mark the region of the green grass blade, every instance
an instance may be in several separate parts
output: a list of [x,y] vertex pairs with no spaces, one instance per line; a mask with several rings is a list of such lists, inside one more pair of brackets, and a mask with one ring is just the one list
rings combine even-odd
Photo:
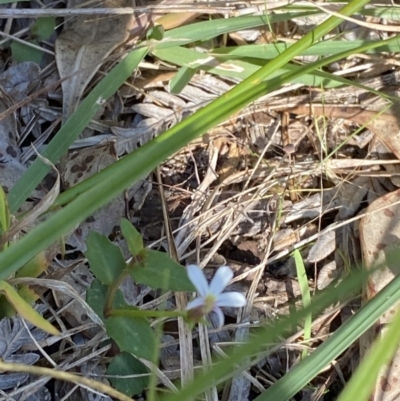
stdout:
[[[251,101],[262,95],[278,88],[284,83],[288,82],[292,79],[301,76],[305,73],[321,67],[327,63],[330,63],[343,58],[352,53],[354,49],[347,52],[339,54],[299,68],[282,75],[274,80],[264,82],[255,88],[251,89],[247,92],[248,98],[243,102],[238,98],[231,101],[225,115],[229,115]],[[188,141],[196,137],[195,129],[197,128],[206,130],[224,119],[224,110],[221,108],[227,106],[226,102],[217,99],[213,102],[192,116],[168,131],[162,135],[178,135],[182,130]],[[133,167],[134,163],[134,153],[108,167],[97,174],[87,179],[70,189],[61,194],[57,199],[54,205],[55,207],[63,205],[71,201],[95,185],[101,184],[113,170],[117,175],[120,164],[129,162]],[[365,50],[365,46],[356,49],[358,54]],[[363,86],[351,81],[346,80],[346,82],[355,86]],[[397,41],[398,36],[388,40],[388,42]],[[380,93],[368,88],[364,88],[373,92]],[[195,122],[196,116],[199,123]],[[336,77],[340,79],[345,79],[342,77]],[[233,105],[233,101],[238,102]],[[189,137],[192,132],[193,136]],[[256,90],[256,94],[252,93]]]
[[[308,279],[304,264],[304,262],[299,250],[295,250],[293,254],[295,262],[298,280],[302,297],[303,303],[304,308],[308,307],[311,303],[310,288],[309,290]],[[304,325],[304,334],[303,336],[305,341],[309,340],[311,337],[312,315],[310,314],[305,318]],[[307,350],[303,350],[302,355],[304,359],[308,354]]]
[[[360,10],[354,13],[355,15],[372,16],[376,17],[389,19],[394,20],[400,20],[400,9],[397,7],[374,4],[373,5],[372,1],[368,8]],[[295,12],[312,12],[319,9],[317,7],[310,5],[303,5],[299,6],[294,3],[292,4],[281,8],[282,11]],[[332,4],[335,2],[331,2]]]
[[330,363],[342,353],[355,341],[371,327],[377,319],[397,301],[400,299],[400,275],[392,281],[369,302],[339,328],[321,345],[309,356],[291,370],[255,400],[260,401],[279,400],[286,401],[292,397],[303,388],[315,377]]
[[[203,70],[215,75],[243,80],[260,69],[264,64],[262,57],[256,58],[245,58],[239,59],[235,56],[229,60],[225,57],[219,58],[219,54],[209,53],[201,53],[193,49],[189,49],[180,47],[165,49],[157,49],[151,52],[153,55],[165,61],[181,66],[193,69]],[[303,74],[299,77],[291,80],[291,83],[299,83],[310,86],[329,88],[336,87],[342,85],[351,85],[362,87],[360,84],[340,76],[322,71],[315,70],[308,74]],[[335,51],[331,55],[359,53],[361,48],[365,52],[371,52],[378,48],[379,49],[391,48],[400,50],[400,41],[394,37],[389,39],[380,41],[372,41],[364,43],[358,40],[359,47],[349,46],[344,46],[345,51],[341,52]],[[271,79],[290,71],[294,71],[302,67],[294,64],[287,64],[268,76]],[[363,89],[373,92],[374,90],[363,86]]]
[[208,21],[195,23],[177,28],[166,32],[162,41],[152,43],[153,47],[158,49],[181,46],[198,41],[206,41],[221,35],[240,30],[246,29],[250,29],[278,22],[289,21],[296,17],[306,17],[312,15],[323,14],[320,10],[317,11],[313,10],[311,11],[275,14],[264,16],[245,16],[233,18],[221,19],[216,19]]
[[[133,51],[111,71],[107,75],[82,102],[76,111],[67,121],[43,152],[43,156],[55,164],[87,125],[99,108],[101,101],[106,99],[112,95],[132,73],[139,63],[147,53],[148,47],[143,47]],[[265,20],[262,16],[233,18],[228,20],[217,20],[200,23],[175,29],[167,32],[162,42],[148,41],[152,46],[168,47],[203,39],[207,35],[215,36],[236,30],[265,25]],[[21,179],[11,190],[8,197],[11,212],[15,213],[48,172],[49,167],[37,159],[30,167]],[[277,22],[283,17],[279,16]],[[286,19],[291,17],[286,15]]]
[[[20,240],[17,244],[14,244],[0,254],[0,278],[6,278],[42,250],[49,246],[102,206],[119,194],[133,183],[147,174],[170,155],[176,152],[193,139],[229,116],[237,110],[271,90],[278,88],[287,80],[291,79],[302,72],[312,71],[319,63],[314,63],[301,68],[305,69],[294,73],[288,73],[268,82],[262,80],[281,67],[289,56],[293,57],[311,43],[328,30],[332,28],[333,22],[340,23],[340,19],[332,17],[319,26],[318,35],[311,32],[298,42],[299,46],[294,45],[280,56],[269,63],[243,82],[196,113],[168,131],[106,169],[100,180],[98,174],[78,188],[88,190],[80,195],[65,208],[57,212],[44,223],[34,229]],[[356,8],[354,2],[361,8],[362,1],[353,1],[343,9],[352,14]],[[80,192],[73,192],[76,197]],[[107,174],[106,180],[103,175]],[[333,55],[330,59],[337,57]]]
[[399,308],[394,318],[386,332],[373,344],[369,352],[366,356],[337,400],[338,401],[351,401],[355,400],[360,401],[367,401],[369,400],[374,387],[377,383],[377,378],[380,370],[383,365],[389,362],[398,348],[399,344],[400,322],[400,310]]
[[[249,88],[248,81],[251,77],[239,85],[246,85],[247,91],[241,96],[232,97],[231,94],[237,92],[235,88],[211,103],[193,115],[160,136],[159,138],[163,138],[183,135],[185,137],[180,139],[176,138],[177,141],[181,140],[182,147],[188,143],[188,142],[223,120],[233,113],[260,96],[278,88],[283,84],[306,73],[352,54],[354,49],[347,52],[332,56],[319,61],[299,68],[295,71],[290,71],[270,81],[266,81],[253,87]],[[60,206],[69,203],[78,196],[94,186],[104,182],[109,174],[120,174],[119,171],[121,165],[126,163],[130,165],[132,170],[137,164],[137,152],[142,151],[140,149],[135,152],[127,156],[93,176],[61,194],[53,206]],[[366,47],[370,49],[370,44],[356,49],[357,52],[363,52]],[[387,40],[388,43],[398,40],[398,36]],[[144,175],[137,175],[137,179]],[[173,152],[178,150],[175,146]],[[351,84],[358,86],[355,82]],[[150,154],[148,161],[152,158]]]
[[[372,326],[383,312],[400,299],[400,276],[386,287],[374,298],[361,309],[360,317],[355,315],[312,354],[290,371],[274,385],[256,399],[256,401],[287,401],[306,385],[329,363],[342,352],[356,339]],[[259,352],[263,344],[272,343],[278,336],[286,331],[293,325],[311,313],[315,313],[324,309],[336,300],[342,300],[360,286],[360,280],[365,279],[367,273],[365,269],[356,272],[353,276],[346,279],[336,288],[329,289],[314,299],[310,307],[293,313],[291,317],[279,320],[273,326],[269,326],[254,335],[249,343],[236,348],[227,359],[218,362],[208,371],[200,375],[191,383],[182,389],[180,393],[162,397],[162,401],[185,401],[203,392],[209,387],[235,374],[232,366],[239,366],[238,371],[245,370],[244,362],[249,356]]]
[[[147,53],[147,48],[143,47],[132,51],[116,66],[107,75],[91,92],[82,102],[76,111],[66,122],[58,132],[54,139],[48,144],[42,156],[54,163],[56,163],[88,124],[101,106],[101,102],[112,96],[123,83],[134,71],[139,63]],[[15,213],[22,204],[43,179],[49,171],[50,167],[37,158],[19,181],[11,190],[8,196],[9,205],[12,213]]]
[[178,71],[172,79],[171,78],[170,85],[170,91],[175,94],[180,93],[184,88],[190,81],[196,73],[197,71],[194,69],[186,67],[181,67]]
[[[245,59],[246,58],[256,58],[268,60],[276,57],[289,48],[292,45],[288,43],[275,43],[277,44],[252,45],[229,47],[214,49],[207,54],[209,55],[217,57],[222,60],[226,58],[230,59],[235,58]],[[303,56],[328,56],[357,48],[357,47],[370,44],[373,45],[377,41],[372,41],[356,40],[352,41],[336,40],[331,40],[314,44],[314,45],[303,51],[300,55]],[[374,49],[370,51],[366,51],[367,53],[388,52],[398,53],[400,50],[400,43],[392,43],[390,44],[383,44],[379,47],[374,47]]]

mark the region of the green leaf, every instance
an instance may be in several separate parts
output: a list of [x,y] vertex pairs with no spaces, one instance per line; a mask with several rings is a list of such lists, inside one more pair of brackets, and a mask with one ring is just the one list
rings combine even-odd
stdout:
[[148,30],[146,36],[148,41],[149,40],[153,39],[159,41],[163,39],[165,31],[163,26],[161,25],[155,25]]
[[[337,400],[340,401],[351,401],[355,400],[362,401],[367,401],[373,399],[377,399],[382,400],[385,396],[377,396],[371,397],[371,394],[376,384],[379,376],[378,385],[390,387],[390,380],[383,382],[384,377],[378,375],[383,366],[391,363],[399,345],[400,317],[400,309],[398,309],[395,316],[388,327],[384,329],[383,335],[379,336],[370,349],[368,353],[352,376],[349,382]],[[393,397],[388,395],[388,399],[398,399],[398,395]],[[393,371],[393,382],[396,376]],[[386,391],[382,389],[384,393]]]
[[126,267],[126,264],[120,248],[113,244],[111,242],[108,238],[98,233],[92,231],[89,234],[86,242],[87,246],[87,250],[85,254],[89,261],[90,267],[97,278],[104,284],[110,285],[116,281]]
[[8,205],[7,198],[2,186],[0,184],[0,235],[1,235],[10,228],[10,213]]
[[185,87],[190,81],[197,71],[197,70],[192,68],[186,67],[181,67],[172,79],[170,83],[170,89],[171,93],[179,94]]
[[154,350],[156,343],[154,334],[147,319],[143,318],[123,317],[118,316],[109,318],[105,322],[108,335],[114,339],[120,350],[131,353],[140,358],[151,360],[153,360]]
[[[57,163],[62,156],[87,125],[102,105],[102,101],[112,96],[132,73],[147,53],[147,47],[140,47],[131,52],[118,64],[109,72],[80,104],[73,115],[64,123],[56,135],[46,147],[42,155],[54,163]],[[16,212],[26,199],[48,173],[51,167],[43,162],[39,157],[30,166],[26,173],[23,176],[12,188],[8,195],[8,199],[11,212]]]
[[21,317],[35,325],[37,327],[55,336],[60,335],[60,332],[50,323],[45,319],[23,299],[13,287],[4,281],[0,281],[0,293],[3,293],[6,297],[8,301],[14,308]]
[[31,33],[34,38],[39,42],[47,39],[51,36],[55,29],[56,24],[55,22],[55,18],[53,17],[46,17],[42,18],[38,18],[34,24],[31,29]]
[[[308,280],[302,256],[299,250],[297,248],[293,254],[295,262],[298,280],[301,292],[303,303],[304,308],[308,307],[311,303],[310,288],[309,290]],[[311,339],[312,314],[310,313],[305,320],[304,325],[304,341]],[[308,354],[308,350],[303,350],[302,357],[305,358]]]
[[[0,253],[0,279],[5,279],[38,253],[53,243],[83,220],[135,182],[150,172],[162,161],[179,150],[192,140],[259,97],[277,88],[296,77],[349,55],[344,53],[306,64],[295,72],[286,73],[273,80],[264,81],[269,75],[284,65],[303,50],[311,45],[341,22],[339,18],[331,17],[306,35],[278,57],[265,64],[261,69],[225,94],[151,141],[79,184],[62,197],[61,204],[70,203],[52,215],[43,223],[34,228],[17,242]],[[74,131],[73,140],[87,124],[100,106],[99,100],[106,98],[99,95],[99,90],[97,86],[81,104],[77,110],[63,126],[57,135],[63,134],[57,144],[52,142],[45,148],[44,155],[50,159],[60,157],[64,150],[60,151],[70,139],[70,130]],[[17,209],[42,179],[48,170],[41,160],[35,160],[21,179],[11,190],[8,197],[11,212]],[[111,84],[110,80],[124,77],[132,61],[139,62],[137,54],[130,53],[120,64],[121,68],[113,70],[112,78],[108,75],[99,85]],[[351,15],[366,4],[369,0],[353,0],[340,11],[345,15]],[[366,47],[361,47],[350,53],[366,51]],[[387,43],[398,40],[397,36],[393,36]],[[135,52],[143,49],[142,58],[148,50],[139,48]],[[95,110],[87,107],[94,107],[93,100],[96,105]]]
[[153,288],[157,288],[175,291],[189,291],[194,292],[195,288],[189,279],[186,271],[184,267],[174,261],[165,253],[153,250],[147,250],[147,254],[145,259],[144,266],[136,266],[130,269],[130,276],[138,283],[147,285]]
[[[239,57],[235,55],[222,57],[217,51],[205,53],[192,49],[181,47],[175,47],[166,49],[156,49],[152,53],[160,59],[177,65],[183,67],[196,70],[202,70],[218,76],[234,78],[240,80],[245,79],[260,69],[265,63],[263,50],[259,49],[259,56],[255,58],[245,57]],[[303,74],[293,79],[291,83],[300,83],[305,85],[329,88],[344,85],[352,85],[354,82],[339,76],[322,71],[315,70],[307,74]],[[270,79],[277,77],[286,72],[295,71],[301,68],[301,66],[288,63],[275,72],[270,74]],[[391,47],[386,41],[381,41],[380,49],[394,47],[396,46],[400,47],[398,43],[393,43]],[[180,69],[173,79],[180,79]],[[374,45],[379,46],[375,40]],[[248,46],[239,46],[239,48],[244,47]],[[170,87],[173,88],[171,81]],[[338,52],[333,53],[338,55]]]
[[[96,278],[91,284],[90,288],[86,292],[86,301],[89,305],[95,312],[104,322],[105,320],[103,312],[105,304],[107,294],[108,290],[108,286],[103,284]],[[127,304],[121,291],[117,289],[113,302],[113,307],[117,308],[126,306]]]
[[[214,49],[208,54],[216,57],[219,59],[233,59],[237,58],[240,59],[255,58],[267,60],[277,57],[284,51],[288,49],[293,43],[275,43],[269,44],[225,47]],[[350,50],[369,43],[368,41],[362,40],[347,41],[341,40],[324,40],[326,41],[316,43],[312,46],[302,52],[301,55],[310,55],[327,56]],[[368,53],[387,52],[400,52],[400,43],[393,43],[383,45],[380,47],[365,51]],[[369,42],[373,45],[373,40]]]
[[141,235],[133,225],[126,219],[122,219],[120,225],[123,235],[127,243],[129,250],[134,257],[143,249],[143,240]]
[[297,17],[304,17],[323,13],[319,10],[316,11],[279,13],[274,14],[251,16],[242,16],[234,18],[222,19],[214,19],[183,26],[167,31],[162,41],[154,43],[157,49],[171,47],[179,45],[182,46],[189,43],[199,41],[206,41],[226,33],[255,28],[266,25],[283,21],[288,21]]
[[[37,49],[27,45],[19,42],[13,41],[10,46],[11,47],[13,59],[19,63],[31,61],[39,65],[42,59],[43,52]],[[31,41],[29,42],[38,45],[37,41]]]
[[[129,353],[123,352],[112,359],[107,369],[107,375],[121,376],[128,375],[139,375],[148,373],[148,369],[137,359]],[[131,377],[127,378],[115,377],[110,377],[110,381],[114,388],[131,397],[140,393],[141,393],[148,384],[149,378],[148,376],[143,376],[141,377]]]
[[[40,47],[39,41],[40,42],[48,39],[54,31],[55,27],[55,17],[46,17],[42,18],[38,18],[31,28],[31,40],[26,42]],[[31,61],[40,64],[43,56],[43,51],[37,48],[16,41],[12,41],[11,46],[13,58],[18,62],[22,62]]]

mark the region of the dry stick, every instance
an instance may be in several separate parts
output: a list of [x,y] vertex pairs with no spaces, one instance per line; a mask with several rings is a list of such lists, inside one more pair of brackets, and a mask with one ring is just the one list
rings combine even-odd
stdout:
[[[9,34],[10,34],[13,23],[13,18],[9,18],[5,23],[3,30],[4,33]],[[16,2],[11,4],[11,9],[15,9],[17,5],[17,3]]]
[[[51,90],[56,88],[63,82],[87,70],[92,70],[94,66],[90,66],[85,69],[81,69],[74,72],[69,75],[54,82],[47,86],[40,89],[16,103],[11,106],[6,110],[0,114],[0,121],[16,111],[22,107],[28,104],[41,95],[46,93]],[[106,62],[115,61],[122,57],[126,52],[120,52],[120,53],[108,57],[102,60],[100,64],[104,64]],[[132,47],[129,51],[133,51]]]
[[[12,35],[14,39],[24,35],[26,33],[30,31],[30,28],[28,27],[23,29],[22,29],[17,32],[16,32]],[[7,39],[0,40],[0,46],[2,46],[6,44],[6,43],[10,40],[6,38]],[[10,18],[9,21],[13,21],[13,18]],[[5,31],[4,29],[5,33],[7,33],[6,30]],[[17,4],[15,3],[14,3],[12,4]]]
[[[180,350],[181,376],[182,386],[183,386],[190,382],[194,377],[192,333],[187,324],[182,317],[178,317],[178,326]],[[160,172],[158,168],[156,171],[160,194],[162,201],[162,207],[165,226],[166,231],[170,257],[179,264],[179,259],[170,223],[164,191],[162,185],[162,180]],[[179,310],[185,310],[187,305],[187,295],[183,292],[175,292],[175,298],[177,306]],[[184,272],[184,267],[182,267],[182,271]]]
[[379,24],[366,22],[346,16],[338,12],[331,10],[316,3],[306,1],[307,3],[318,8],[328,14],[332,16],[338,17],[345,20],[367,28],[380,31],[391,32],[400,33],[400,26],[386,25]]
[[49,376],[53,378],[85,386],[103,393],[122,401],[131,401],[133,399],[101,382],[83,377],[67,372],[37,366],[33,366],[16,363],[11,363],[0,361],[0,371],[16,372],[27,373],[37,375]]
[[[350,163],[346,163],[342,166],[342,162],[347,162],[347,160],[331,160],[332,163],[331,168],[336,169],[357,168],[361,167],[388,164],[396,164],[400,163],[400,160],[386,160],[388,161],[380,160],[351,160]],[[238,177],[248,174],[253,177],[258,179],[263,178],[264,182],[269,182],[274,176],[274,171],[267,170],[259,172],[255,174],[253,170],[249,172],[242,172]],[[320,163],[314,164],[308,169],[300,170],[295,172],[296,177],[302,174],[308,174],[306,175],[320,173]],[[225,208],[223,212],[219,213],[203,222],[208,225],[222,218],[228,214],[230,210],[229,208]],[[182,229],[192,224],[196,223],[199,225],[203,219],[202,215],[195,217],[190,221],[186,223],[181,227],[173,231],[173,235],[177,233]],[[240,194],[235,195],[228,199],[223,201],[224,204],[234,201],[239,197],[243,196],[244,192]],[[222,185],[220,183],[213,191],[210,198],[211,201],[206,201],[208,206],[214,198],[213,194],[217,192],[221,189]],[[207,212],[217,211],[218,205],[208,208]],[[151,245],[152,248],[166,238],[161,238],[160,240],[154,241]],[[251,194],[256,187],[247,189],[245,193]],[[280,170],[285,173],[293,173],[292,169]],[[194,251],[184,254],[183,258],[188,257]],[[390,176],[386,174],[376,174],[373,176]],[[244,181],[236,180],[232,180],[232,183],[238,183]],[[269,188],[272,186],[278,181],[274,182],[267,187]],[[212,242],[207,240],[206,244]],[[264,183],[258,186],[263,187]],[[370,171],[367,175],[371,176]],[[228,185],[225,182],[223,186]],[[214,236],[218,236],[217,232]],[[276,166],[277,169],[280,166]],[[275,177],[276,179],[280,177]],[[251,200],[246,201],[250,202]]]
[[143,14],[143,13],[163,15],[166,13],[176,13],[193,12],[205,14],[223,14],[229,11],[234,11],[236,7],[225,7],[211,8],[204,6],[192,7],[194,6],[184,7],[181,6],[177,7],[172,5],[164,6],[157,6],[139,7],[133,8],[129,7],[117,8],[93,8],[71,9],[4,9],[0,10],[0,18],[26,18],[49,17],[59,17],[82,16],[105,15],[109,16],[114,15]]
[[40,46],[35,44],[21,39],[12,35],[6,34],[8,33],[2,32],[0,30],[0,36],[2,36],[8,39],[11,39],[16,42],[20,43],[24,45],[43,52],[51,55],[54,56],[55,54],[53,51],[43,48]]
[[89,16],[96,15],[115,15],[138,14],[146,13],[156,15],[163,15],[167,13],[187,13],[216,14],[225,14],[230,12],[241,11],[241,7],[245,4],[246,13],[250,6],[259,6],[261,12],[288,5],[292,2],[291,0],[271,1],[266,4],[265,0],[262,1],[246,2],[239,1],[230,3],[226,1],[218,1],[202,5],[198,4],[194,5],[189,3],[185,6],[184,2],[178,5],[170,3],[163,5],[158,5],[142,7],[99,8],[54,9],[0,9],[0,18],[19,18],[56,17],[81,16],[87,15]]
[[22,100],[16,103],[11,106],[6,110],[0,114],[0,121],[16,111],[20,108],[28,104],[41,95],[46,93],[51,90],[56,88],[63,82],[79,74],[83,70],[79,70],[63,78],[56,81],[48,86],[44,87],[37,91],[26,97]]

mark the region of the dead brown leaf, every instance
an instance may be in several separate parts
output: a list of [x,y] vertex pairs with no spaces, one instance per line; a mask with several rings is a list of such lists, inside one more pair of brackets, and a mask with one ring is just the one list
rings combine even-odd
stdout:
[[[62,174],[62,181],[65,187],[69,188],[77,184],[108,166],[116,161],[116,152],[114,143],[110,142],[103,145],[76,150],[69,153]],[[72,235],[68,238],[67,243],[83,251],[87,248],[84,243],[89,231],[93,230],[105,235],[110,235],[114,227],[118,225],[124,214],[125,204],[123,196],[119,196],[110,203],[97,211],[90,217],[86,219]]]
[[[360,237],[364,264],[368,269],[381,263],[384,267],[372,274],[368,282],[365,292],[366,301],[374,296],[394,278],[398,271],[386,261],[387,252],[394,248],[398,247],[400,235],[400,190],[396,190],[379,198],[370,205],[367,210],[367,215],[361,220],[360,227]],[[392,361],[381,369],[374,392],[373,396],[370,400],[389,401],[399,399],[400,393],[398,385],[400,377],[400,349],[398,349]],[[369,348],[377,332],[382,330],[389,323],[400,304],[398,303],[389,310],[383,314],[376,327],[361,340],[361,352],[364,353],[367,348]]]
[[[109,17],[99,16],[90,17],[84,16],[77,16],[66,20],[63,31],[56,41],[56,59],[60,77],[63,78],[81,69],[81,73],[62,83],[63,95],[63,117],[64,121],[74,112],[88,83],[97,71],[106,57],[115,49],[127,40],[135,22],[135,19],[133,15],[107,16]],[[129,0],[104,0],[102,7],[123,7],[131,5]],[[67,8],[74,8],[80,6],[80,0],[68,0]]]
[[22,230],[25,229],[35,223],[39,218],[41,214],[45,213],[54,202],[59,194],[60,190],[60,176],[58,171],[54,165],[47,159],[37,153],[38,157],[46,164],[52,167],[55,172],[57,177],[55,182],[53,186],[49,192],[44,195],[41,199],[29,212],[24,218],[15,224],[13,224],[11,228],[1,236],[0,241],[0,247],[2,247],[5,243],[9,241]]
[[388,113],[378,113],[374,111],[369,111],[359,107],[352,107],[333,105],[301,105],[289,110],[291,113],[318,116],[324,116],[328,118],[340,118],[348,120],[364,126],[370,129],[390,150],[396,157],[400,159],[400,145],[399,122],[396,116]]

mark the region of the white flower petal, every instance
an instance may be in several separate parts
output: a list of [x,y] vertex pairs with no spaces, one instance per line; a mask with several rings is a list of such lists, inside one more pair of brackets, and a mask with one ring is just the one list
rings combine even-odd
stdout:
[[219,267],[213,278],[209,287],[209,290],[213,295],[217,296],[221,293],[233,277],[233,273],[230,267],[226,266],[223,266]]
[[204,298],[197,298],[191,301],[187,304],[186,310],[189,310],[197,308],[205,305],[205,301]]
[[218,328],[221,328],[224,324],[224,315],[221,309],[217,306],[213,308],[213,312],[215,312],[217,316],[218,324]]
[[228,307],[242,307],[246,305],[246,299],[243,294],[242,294],[238,292],[228,292],[219,295],[215,303],[217,306]]
[[198,293],[202,296],[206,296],[209,290],[209,287],[207,281],[203,272],[199,266],[195,265],[187,265],[187,270],[189,278],[193,284],[196,288]]

